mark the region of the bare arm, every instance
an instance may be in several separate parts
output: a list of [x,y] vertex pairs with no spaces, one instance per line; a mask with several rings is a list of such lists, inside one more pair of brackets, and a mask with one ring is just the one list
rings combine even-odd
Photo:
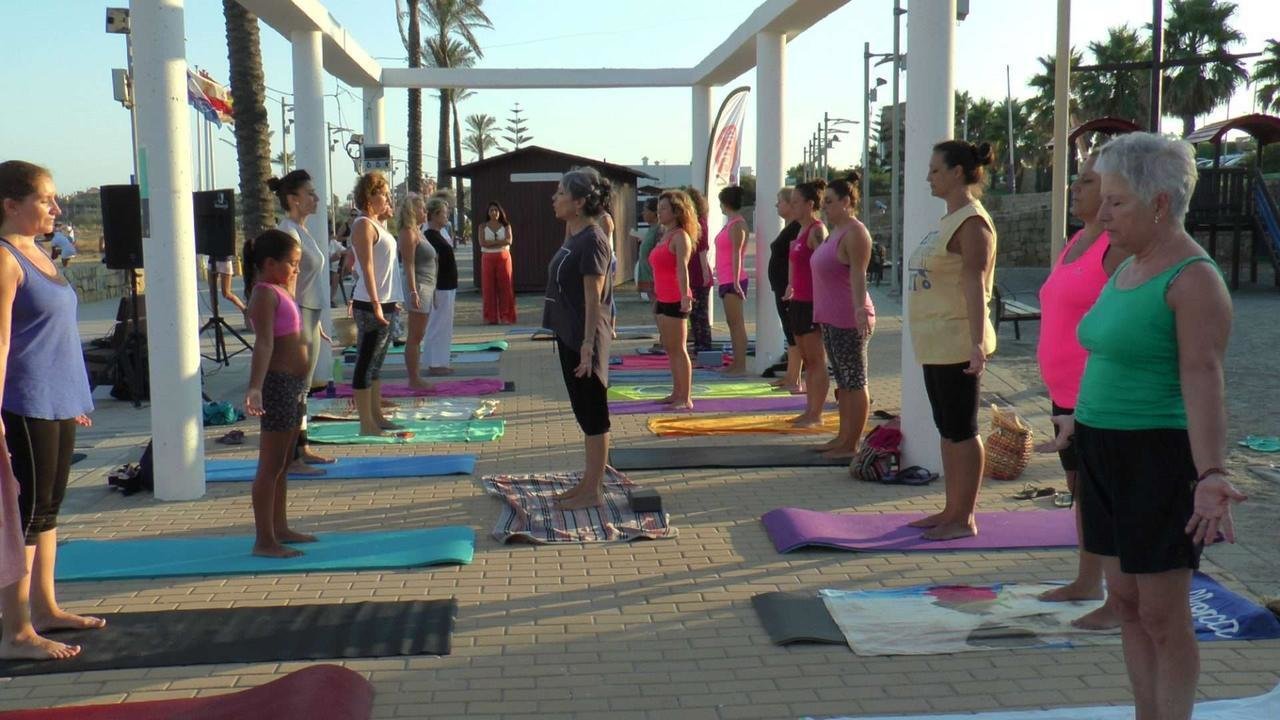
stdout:
[[[3,388],[7,375],[7,364],[11,341],[12,308],[17,288],[22,279],[22,272],[15,258],[8,251],[0,251],[0,388]],[[13,475],[10,455],[7,445],[4,424],[0,420],[0,480],[4,485],[3,491],[17,487],[17,482]],[[1,527],[5,518],[0,518]]]
[[867,290],[866,277],[871,255],[872,240],[864,225],[855,221],[850,231],[843,236],[840,249],[843,253],[849,267],[853,307],[859,330],[865,338],[874,331],[874,318],[867,313],[866,308]]
[[[669,240],[670,248],[676,258],[676,275],[678,288],[680,295],[680,302],[681,312],[690,312],[692,307],[689,272],[688,268],[692,249],[692,239],[682,230],[677,230]],[[703,258],[705,263],[705,252]]]
[[251,372],[248,390],[245,399],[246,412],[251,415],[260,416],[264,413],[262,395],[263,384],[269,368],[274,348],[274,323],[276,310],[279,303],[278,292],[256,292],[251,295],[248,312],[256,336],[251,361]]
[[821,222],[815,222],[807,238],[806,243],[810,250],[815,250],[826,240],[829,235],[827,227]]
[[415,268],[415,253],[417,241],[417,227],[405,227],[400,229],[397,240],[399,254],[403,268],[404,280],[404,285],[408,293],[408,299],[412,307],[419,308]]
[[987,311],[985,291],[985,280],[991,269],[991,249],[995,241],[991,230],[983,220],[975,217],[964,221],[952,242],[958,241],[962,260],[962,289],[967,312],[971,351],[971,361],[965,373],[977,375],[981,374],[985,366],[986,356],[982,349]]
[[740,290],[739,279],[742,273],[742,267],[747,237],[746,222],[734,224],[730,231],[730,238],[733,255],[731,268],[732,276],[729,280],[734,286],[739,295],[745,297],[745,293]]

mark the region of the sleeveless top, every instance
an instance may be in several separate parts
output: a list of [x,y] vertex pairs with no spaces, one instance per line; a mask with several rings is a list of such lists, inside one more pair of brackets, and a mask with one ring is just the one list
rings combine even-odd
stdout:
[[996,335],[988,311],[994,284],[994,262],[997,244],[994,224],[980,202],[974,201],[941,218],[939,230],[929,233],[912,254],[908,266],[908,314],[913,348],[918,362],[922,364],[953,364],[969,362],[973,344],[970,337],[967,305],[964,297],[961,254],[948,252],[947,245],[960,226],[971,217],[980,217],[986,223],[993,237],[989,260],[989,270],[984,283],[984,324],[982,347],[987,356],[996,350]]
[[648,257],[653,273],[655,299],[659,302],[666,303],[677,303],[681,301],[677,272],[677,255],[671,250],[670,245],[671,238],[675,231],[666,234],[653,249]]
[[[395,287],[394,278],[396,247],[396,242],[384,225],[362,215],[356,222],[364,222],[372,225],[377,235],[372,247],[371,259],[372,263],[372,279],[378,295],[378,302],[383,303],[394,302],[393,292]],[[360,261],[358,257],[354,267],[356,282],[352,297],[357,301],[371,302],[366,286]]]
[[714,271],[716,282],[720,284],[730,284],[736,280],[740,282],[747,279],[745,264],[746,243],[745,240],[738,254],[739,272],[737,279],[733,277],[733,244],[730,234],[731,228],[740,223],[745,225],[745,218],[738,216],[733,219],[718,232],[715,239],[715,266]]
[[[285,288],[273,283],[262,282],[258,285],[272,288],[276,292],[278,302],[275,310],[272,336],[281,337],[298,333],[301,328],[301,318],[298,304]],[[252,317],[249,322],[252,326]]]
[[[496,241],[505,240],[507,236],[507,231],[505,226],[500,227],[495,231],[486,224],[482,226],[484,239],[487,241]],[[494,254],[507,252],[510,246],[496,247],[491,248],[483,245],[480,248],[482,253]]]
[[648,256],[662,237],[662,230],[660,225],[655,222],[646,231],[643,239],[639,246],[637,262],[637,280],[641,282],[653,282],[653,273]]
[[301,254],[295,291],[298,305],[313,310],[321,310],[328,302],[329,275],[327,258],[321,247],[304,225],[295,222],[287,216],[279,221],[276,228],[294,237],[300,244]]
[[1103,264],[1109,244],[1109,234],[1104,231],[1082,255],[1069,263],[1064,262],[1068,254],[1084,233],[1081,229],[1068,243],[1040,290],[1041,323],[1037,354],[1041,375],[1053,403],[1063,408],[1074,408],[1088,355],[1077,339],[1077,329],[1081,320],[1093,305],[1109,279]]
[[[826,239],[812,254],[810,261],[814,302],[813,322],[844,329],[852,329],[857,327],[852,285],[849,265],[841,261],[838,255],[839,243],[853,226],[850,222],[838,235],[834,234]],[[863,306],[870,317],[875,315],[874,305],[868,292],[863,299]]]
[[707,252],[710,248],[707,218],[703,216],[698,219],[699,231],[699,237],[695,240],[691,238],[691,253],[688,265],[690,289],[698,289],[711,286],[714,278],[710,277],[704,277],[700,254]]
[[414,275],[420,303],[428,307],[437,284],[438,270],[438,252],[420,231],[414,247]]
[[1183,260],[1133,289],[1117,288],[1117,279],[1133,258],[1127,259],[1105,285],[1096,302],[1078,325],[1078,339],[1088,355],[1077,401],[1075,418],[1090,427],[1117,430],[1164,429],[1187,429],[1187,420],[1180,380],[1175,314],[1165,300],[1168,289],[1184,268],[1195,262],[1214,262],[1206,256],[1194,256]]
[[77,325],[77,297],[73,286],[50,278],[20,251],[6,241],[0,240],[0,246],[14,257],[22,270],[23,278],[16,290],[12,307],[7,373],[3,390],[3,410],[26,417],[50,420],[66,420],[91,412],[93,405]]
[[819,225],[820,221],[815,221],[801,229],[795,240],[791,244],[789,250],[790,280],[793,300],[805,302],[813,302],[814,294],[811,265],[811,258],[814,251],[808,247],[808,240],[810,233],[815,226]]

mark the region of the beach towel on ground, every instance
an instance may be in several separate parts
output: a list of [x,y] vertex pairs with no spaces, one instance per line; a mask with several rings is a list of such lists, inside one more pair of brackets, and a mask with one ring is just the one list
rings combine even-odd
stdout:
[[[441,420],[455,420],[478,419],[490,416],[496,412],[499,401],[470,398],[404,398],[395,400],[396,407],[385,412],[390,419]],[[309,398],[308,411],[313,420],[359,420],[354,398]]]
[[[658,436],[703,436],[748,434],[757,433],[794,435],[835,434],[838,430],[839,421],[837,413],[827,412],[823,416],[821,425],[806,427],[796,427],[790,421],[792,414],[776,415],[716,415],[701,417],[687,416],[651,418],[648,422],[649,430]],[[695,409],[699,403],[695,400]]]
[[[761,412],[802,411],[806,408],[807,399],[803,396],[776,392],[775,396],[768,396],[741,398],[715,398],[699,400],[694,403],[693,409],[675,409],[671,405],[654,401],[614,401],[609,404],[610,413],[618,415],[633,414],[710,413],[734,414]],[[787,418],[794,417],[793,413]]]
[[505,420],[429,421],[407,420],[399,423],[405,430],[396,432],[412,432],[413,437],[403,438],[395,435],[379,436],[365,436],[359,434],[359,422],[345,422],[316,423],[308,428],[308,438],[311,442],[325,444],[397,444],[487,442],[501,438],[505,430]]
[[[312,481],[420,477],[427,477],[456,474],[469,474],[474,470],[475,455],[436,455],[402,456],[391,455],[382,457],[338,457],[333,464],[318,466],[326,472],[320,475],[289,475],[290,481]],[[206,482],[241,482],[255,480],[258,461],[250,459],[205,459]]]
[[[422,390],[410,388],[405,384],[394,384],[384,383],[381,389],[384,399],[410,397],[459,397],[488,395],[503,391],[505,384],[503,380],[491,378],[476,378],[463,380],[446,380],[434,382],[431,388]],[[340,384],[335,387],[337,397],[353,397],[354,393],[350,384]]]
[[626,491],[634,485],[621,473],[609,471],[604,485],[605,503],[600,507],[569,511],[558,510],[555,500],[556,496],[571,489],[581,478],[581,473],[551,473],[484,476],[483,485],[486,492],[503,500],[505,505],[492,535],[501,542],[560,543],[629,541],[639,539],[674,538],[678,531],[669,525],[666,513],[638,513],[631,510]]
[[[708,398],[763,397],[778,394],[767,382],[751,381],[738,381],[736,382],[694,383],[692,389],[693,399]],[[672,389],[669,382],[643,385],[613,385],[608,390],[608,400],[654,400],[663,398],[671,394]]]

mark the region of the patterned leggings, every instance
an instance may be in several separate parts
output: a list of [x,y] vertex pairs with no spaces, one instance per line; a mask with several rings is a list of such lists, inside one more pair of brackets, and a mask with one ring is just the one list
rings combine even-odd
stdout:
[[690,317],[690,333],[695,351],[713,350],[713,344],[709,313],[709,299],[711,286],[699,288],[692,288],[693,299]]
[[865,388],[867,384],[867,344],[866,339],[857,328],[840,328],[822,323],[821,331],[828,358],[838,388],[844,390],[855,390]]
[[357,349],[357,357],[352,377],[352,388],[358,390],[368,389],[373,381],[380,380],[380,371],[391,343],[391,323],[397,315],[394,303],[383,303],[383,316],[388,322],[387,326],[379,323],[370,303],[355,300],[353,304],[353,315],[358,332]]

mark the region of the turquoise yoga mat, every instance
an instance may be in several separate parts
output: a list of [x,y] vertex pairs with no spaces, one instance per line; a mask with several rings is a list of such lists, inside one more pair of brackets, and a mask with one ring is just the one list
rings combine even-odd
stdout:
[[304,554],[295,558],[283,559],[258,557],[251,554],[253,535],[173,538],[160,537],[117,540],[71,540],[59,547],[56,579],[61,581],[308,572],[332,572],[405,568],[444,564],[466,564],[472,561],[475,536],[472,527],[448,526],[442,528],[365,532],[323,533],[317,542],[296,545]]
[[359,423],[351,421],[316,423],[308,427],[308,438],[311,442],[329,444],[411,444],[441,442],[486,442],[501,438],[505,431],[505,420],[489,420],[462,421],[399,421],[406,431],[414,433],[412,438],[401,438],[394,435],[384,436],[363,436],[358,434]]
[[[509,343],[503,339],[484,342],[462,343],[452,343],[450,349],[451,353],[494,352],[502,352],[509,348]],[[393,346],[388,349],[388,354],[403,354],[406,346]],[[353,362],[356,352],[354,348],[348,347],[343,354],[350,357],[349,362]]]
[[[326,470],[325,475],[291,475],[289,480],[337,480],[434,476],[458,474],[472,474],[477,459],[472,455],[433,455],[427,456],[384,457],[350,457],[338,458],[334,464],[314,466]],[[207,459],[205,464],[206,482],[219,482],[253,481],[257,470],[258,460],[220,459]]]

